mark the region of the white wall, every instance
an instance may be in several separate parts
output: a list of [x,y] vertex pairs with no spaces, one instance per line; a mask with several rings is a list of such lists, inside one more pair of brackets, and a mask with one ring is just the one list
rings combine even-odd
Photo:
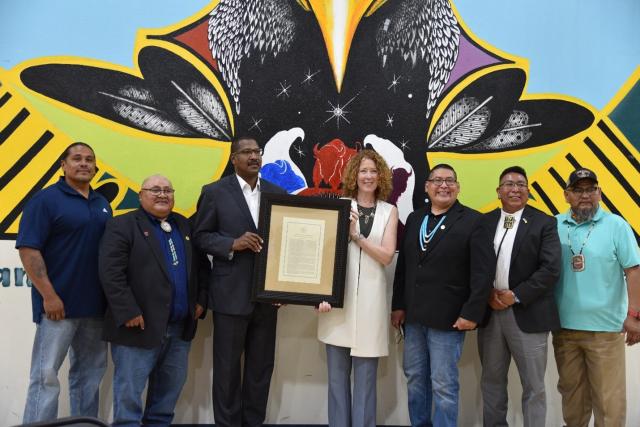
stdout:
[[[288,306],[282,308],[279,315],[276,364],[272,384],[266,423],[277,424],[327,424],[326,359],[323,346],[316,340],[316,314],[311,307]],[[10,287],[0,286],[0,412],[0,426],[20,424],[27,389],[31,348],[35,327],[31,321],[30,292],[28,287],[16,287],[12,277]],[[192,423],[213,424],[213,416],[210,391],[212,331],[210,312],[207,319],[201,323],[190,354],[189,377],[177,409],[175,423]],[[402,344],[397,345],[393,331],[390,357],[380,360],[378,391],[378,424],[403,425],[409,424],[406,406],[406,386],[401,367]],[[468,333],[460,364],[460,426],[481,426],[481,399],[479,387],[480,366],[477,354],[476,332]],[[640,426],[640,406],[636,404],[640,399],[640,345],[627,350],[627,395],[628,405],[627,426]],[[550,343],[546,380],[548,405],[547,426],[562,426],[560,396],[556,390],[557,372]],[[508,421],[511,426],[521,426],[521,390],[517,373],[512,363],[509,379],[510,410]],[[12,242],[0,241],[0,268],[21,267]],[[101,418],[108,420],[112,401],[111,365],[102,384]],[[60,416],[69,415],[66,376],[68,364],[62,366],[62,389],[60,401]]]

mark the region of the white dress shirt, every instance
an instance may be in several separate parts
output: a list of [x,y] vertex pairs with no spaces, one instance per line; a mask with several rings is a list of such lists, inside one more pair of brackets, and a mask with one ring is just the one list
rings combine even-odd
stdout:
[[258,222],[260,199],[260,181],[258,178],[255,188],[251,190],[251,186],[242,178],[236,174],[237,178],[250,211],[252,217],[255,224],[256,228],[258,227]]
[[[496,267],[496,274],[494,284],[495,289],[509,290],[509,277],[510,263],[514,241],[524,208],[512,214],[509,214],[502,210],[500,218],[498,222],[494,238],[494,249],[498,256]],[[509,229],[504,227],[505,220],[509,216],[514,216],[514,222],[513,228]],[[502,240],[502,246],[499,245]],[[498,254],[499,247],[500,249]]]

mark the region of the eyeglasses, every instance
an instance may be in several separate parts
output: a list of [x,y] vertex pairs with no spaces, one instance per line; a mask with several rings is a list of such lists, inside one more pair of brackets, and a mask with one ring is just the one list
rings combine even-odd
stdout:
[[503,187],[509,189],[513,189],[517,187],[519,189],[526,189],[528,186],[527,182],[521,181],[516,182],[510,181],[506,181],[502,183],[498,186]]
[[581,196],[584,194],[590,196],[597,192],[598,188],[599,187],[595,186],[593,187],[576,187],[569,189],[569,191],[576,195]]
[[457,184],[457,182],[455,178],[448,178],[444,179],[440,178],[435,178],[433,179],[427,179],[427,183],[428,182],[438,187],[442,185],[444,183],[449,187],[453,186]]
[[169,188],[151,187],[153,188],[141,188],[141,190],[146,191],[148,191],[151,195],[156,196],[158,196],[162,194],[166,194],[167,196],[171,196],[175,193],[175,189]]
[[233,153],[235,155],[240,155],[251,156],[252,154],[258,156],[256,157],[261,157],[263,154],[263,149],[242,149],[244,150],[240,150]]

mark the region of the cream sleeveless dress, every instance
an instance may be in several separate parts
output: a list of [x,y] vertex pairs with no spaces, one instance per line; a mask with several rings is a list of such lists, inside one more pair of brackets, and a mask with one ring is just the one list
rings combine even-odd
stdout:
[[[322,343],[351,348],[351,356],[364,357],[379,357],[388,355],[389,313],[385,267],[365,253],[355,242],[350,242],[348,246],[344,302],[344,309],[334,308],[329,313],[318,313],[318,338]],[[390,218],[393,206],[383,201],[377,201],[373,225],[368,238],[377,244],[381,244],[385,228]],[[351,200],[352,209],[357,209],[356,200]]]

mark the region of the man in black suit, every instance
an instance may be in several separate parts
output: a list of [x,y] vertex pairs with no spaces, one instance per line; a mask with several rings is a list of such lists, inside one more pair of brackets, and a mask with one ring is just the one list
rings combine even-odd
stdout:
[[408,399],[410,420],[413,426],[432,426],[432,398],[434,403],[433,426],[456,426],[458,413],[458,365],[466,330],[473,330],[482,319],[491,287],[490,276],[487,271],[487,254],[491,249],[477,224],[482,214],[461,204],[457,199],[460,188],[454,168],[445,164],[438,164],[431,169],[424,187],[430,199],[427,206],[413,212],[407,219],[404,236],[399,251],[394,283],[391,320],[393,327],[404,328],[405,338],[403,365],[408,384]]
[[[263,240],[257,233],[260,192],[286,193],[279,187],[257,177],[261,167],[262,151],[255,139],[248,137],[238,137],[232,142],[230,159],[236,173],[203,187],[198,206],[195,224],[195,242],[200,249],[213,257],[212,275],[210,281],[210,306],[213,312],[214,324],[213,357],[213,399],[215,422],[216,426],[259,426],[264,422],[269,389],[274,363],[277,311],[277,307],[267,304],[251,302],[252,277],[255,254],[262,249]],[[244,372],[241,372],[241,356],[244,351]]]
[[554,296],[554,287],[560,275],[561,248],[555,218],[527,205],[529,196],[526,172],[522,167],[514,166],[506,169],[500,174],[497,191],[502,207],[483,216],[482,226],[493,245],[491,264],[496,266],[493,287],[489,301],[490,308],[478,333],[478,347],[482,365],[481,388],[483,396],[483,414],[484,426],[508,426],[506,418],[508,406],[507,379],[511,357],[515,360],[523,387],[522,402],[524,427],[544,427],[546,419],[546,403],[544,379],[547,359],[548,332],[560,328],[558,312]]
[[[205,256],[200,256],[192,249],[190,224],[186,218],[172,211],[174,204],[174,191],[169,180],[158,174],[144,180],[139,195],[141,208],[109,220],[101,242],[99,256],[99,275],[108,303],[104,329],[104,338],[111,343],[111,353],[114,364],[113,399],[114,426],[169,425],[173,419],[175,406],[187,376],[188,353],[196,328],[197,320],[204,312],[208,298],[208,264]],[[143,412],[141,396],[148,380],[146,405]]]

